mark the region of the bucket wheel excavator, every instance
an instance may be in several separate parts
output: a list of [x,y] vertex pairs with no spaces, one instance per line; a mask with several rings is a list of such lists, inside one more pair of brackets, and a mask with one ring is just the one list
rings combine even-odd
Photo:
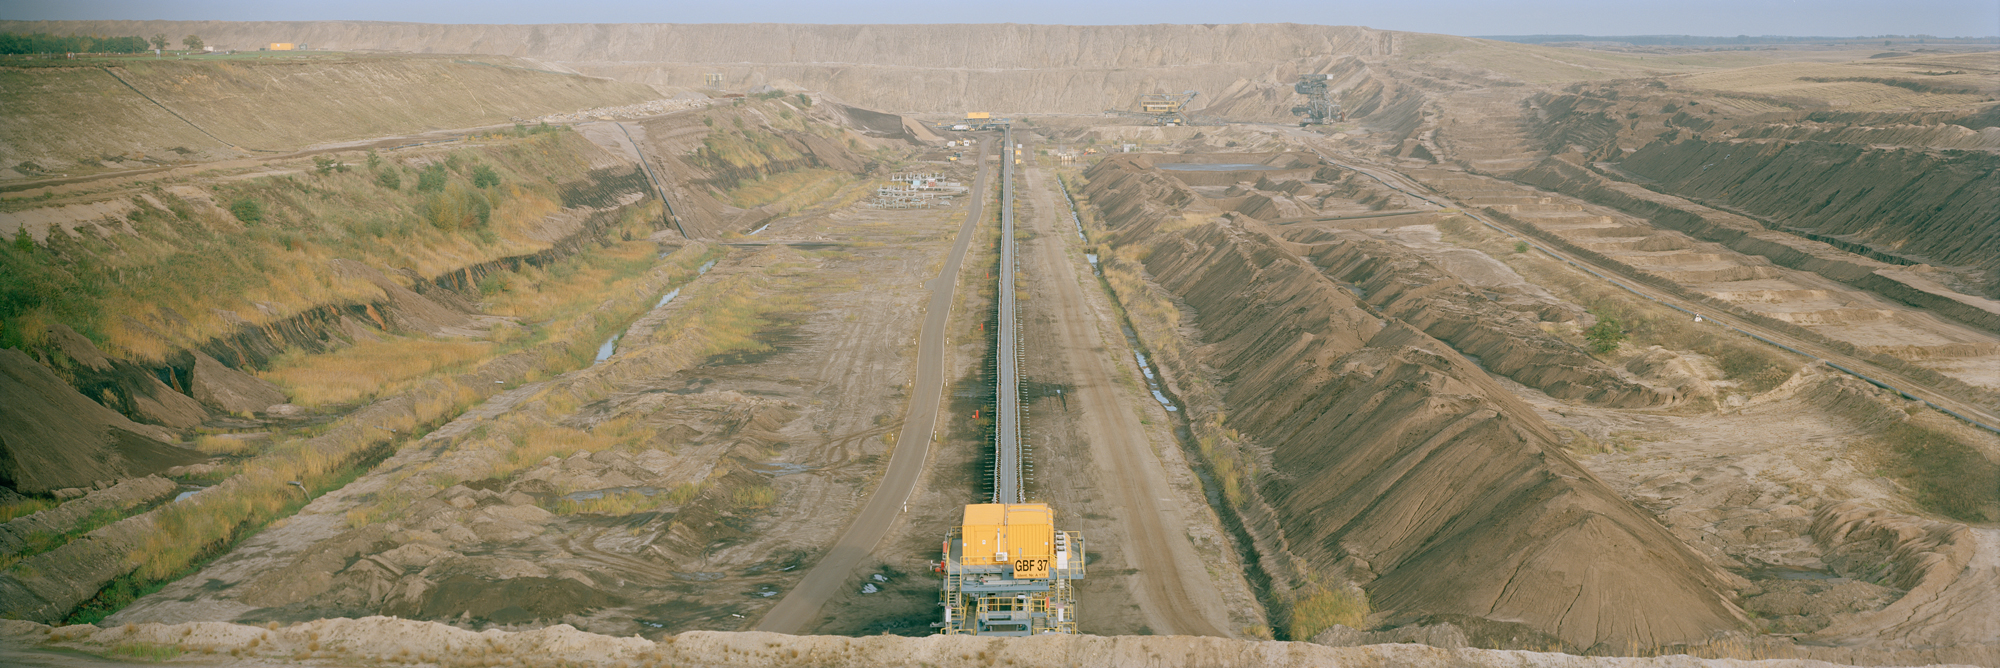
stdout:
[[1295,93],[1307,97],[1306,104],[1292,107],[1291,114],[1301,117],[1300,126],[1321,125],[1346,120],[1345,112],[1337,102],[1333,101],[1329,85],[1330,74],[1300,74],[1294,86]]

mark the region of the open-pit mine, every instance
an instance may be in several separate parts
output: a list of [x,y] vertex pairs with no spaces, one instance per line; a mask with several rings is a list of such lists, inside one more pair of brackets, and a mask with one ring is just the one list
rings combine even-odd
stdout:
[[[0,22],[13,54],[0,60],[0,665],[564,666],[1453,666],[2000,665],[2000,52],[1990,40],[1795,41],[1757,50],[1597,43],[1550,46],[1361,28],[1296,25],[429,25],[361,22]],[[137,53],[109,35],[194,35],[183,50]]]

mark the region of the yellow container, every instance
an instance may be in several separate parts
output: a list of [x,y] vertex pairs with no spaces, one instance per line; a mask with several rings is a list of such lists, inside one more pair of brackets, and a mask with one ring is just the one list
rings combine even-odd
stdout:
[[963,543],[961,550],[962,563],[967,566],[1011,565],[1015,578],[1047,578],[1052,564],[1055,545],[1053,511],[1045,503],[1023,504],[973,504],[965,507],[961,536]]

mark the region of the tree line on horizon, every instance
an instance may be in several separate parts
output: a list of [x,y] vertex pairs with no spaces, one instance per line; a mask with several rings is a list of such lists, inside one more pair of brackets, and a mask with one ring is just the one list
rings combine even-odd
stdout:
[[0,54],[11,55],[73,53],[141,53],[154,48],[145,37],[138,36],[113,37],[52,35],[44,33],[0,33]]

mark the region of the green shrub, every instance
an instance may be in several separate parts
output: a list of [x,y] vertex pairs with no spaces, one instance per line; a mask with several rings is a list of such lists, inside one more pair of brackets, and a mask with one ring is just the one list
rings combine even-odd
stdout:
[[1591,350],[1601,354],[1615,351],[1627,337],[1620,321],[1616,318],[1607,314],[1598,314],[1598,319],[1596,323],[1584,331],[1584,336],[1590,343]]
[[254,224],[262,221],[264,217],[264,208],[258,200],[245,197],[232,202],[229,209],[233,216],[243,223]]
[[806,93],[799,93],[796,97],[802,107],[808,107],[812,106],[812,100]]
[[401,184],[401,180],[400,173],[393,168],[382,170],[377,173],[376,182],[378,186],[391,190],[400,190]]
[[497,186],[501,181],[497,172],[487,165],[480,165],[474,168],[472,178],[472,183],[475,187],[482,188],[486,188]]
[[444,165],[435,163],[423,168],[420,172],[416,189],[421,192],[437,192],[443,190],[447,179],[447,174]]

